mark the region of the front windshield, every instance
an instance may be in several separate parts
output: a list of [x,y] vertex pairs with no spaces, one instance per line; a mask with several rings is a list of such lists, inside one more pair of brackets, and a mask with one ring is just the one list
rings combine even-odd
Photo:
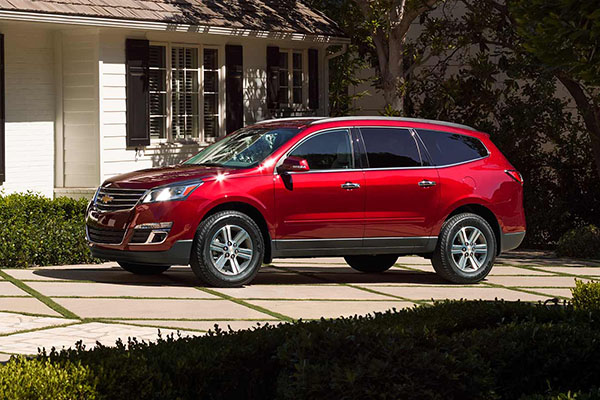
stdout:
[[259,127],[255,128],[245,128],[228,136],[222,140],[208,147],[188,160],[183,163],[187,164],[228,167],[239,168],[247,168],[256,166],[291,138],[299,132],[299,128],[276,128]]

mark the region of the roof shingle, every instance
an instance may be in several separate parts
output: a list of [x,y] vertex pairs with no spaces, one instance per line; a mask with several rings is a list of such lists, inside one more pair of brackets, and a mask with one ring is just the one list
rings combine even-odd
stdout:
[[0,10],[19,11],[117,19],[129,19],[170,23],[175,23],[267,31],[336,36],[344,36],[335,23],[323,15],[297,0],[129,0],[0,0]]

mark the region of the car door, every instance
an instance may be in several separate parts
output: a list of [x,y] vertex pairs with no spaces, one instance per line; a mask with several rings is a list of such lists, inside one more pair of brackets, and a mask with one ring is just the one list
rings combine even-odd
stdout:
[[364,247],[396,247],[408,252],[424,246],[430,246],[433,241],[429,238],[435,219],[435,211],[439,201],[438,174],[436,168],[430,166],[422,151],[417,138],[412,130],[393,127],[363,127],[359,129],[363,144],[362,149],[366,155],[367,165],[365,169],[366,193]]
[[338,128],[316,133],[303,140],[281,159],[280,163],[288,156],[306,160],[310,169],[306,172],[289,172],[277,173],[275,177],[275,204],[277,216],[276,245],[279,250],[322,248],[333,248],[356,247],[361,245],[364,228],[364,210],[365,196],[364,173],[356,167],[352,141],[349,129]]

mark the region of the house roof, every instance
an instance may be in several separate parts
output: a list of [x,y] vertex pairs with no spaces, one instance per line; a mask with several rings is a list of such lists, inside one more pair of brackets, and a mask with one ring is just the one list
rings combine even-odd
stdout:
[[121,20],[136,20],[202,26],[209,26],[248,30],[342,37],[345,36],[332,20],[298,0],[125,0],[0,0],[0,10],[74,16],[93,17]]

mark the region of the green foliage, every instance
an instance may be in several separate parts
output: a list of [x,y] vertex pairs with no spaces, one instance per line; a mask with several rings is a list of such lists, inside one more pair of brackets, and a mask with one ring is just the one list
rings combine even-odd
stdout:
[[59,375],[69,395],[62,398],[83,398],[81,393],[103,399],[238,399],[319,399],[323,398],[348,399],[378,398],[383,399],[488,399],[549,398],[550,394],[572,391],[591,392],[600,377],[600,350],[598,314],[571,308],[500,302],[453,302],[368,316],[261,327],[246,331],[228,332],[217,330],[202,337],[176,339],[171,336],[152,344],[133,341],[110,348],[100,346],[88,351],[81,346],[73,350],[42,354],[35,360],[19,360],[0,367],[0,380],[20,390],[29,390],[29,398],[61,398],[54,393],[35,392],[37,387],[58,390],[52,383]]
[[58,198],[54,200],[32,193],[20,194],[0,195],[0,264],[4,268],[20,268],[38,265],[51,265],[85,263],[94,262],[92,258],[85,240],[84,226],[84,219],[87,203],[86,199],[76,200],[65,198]]
[[433,66],[417,70],[410,83],[411,116],[448,120],[467,124],[490,133],[493,141],[525,178],[524,201],[528,230],[524,246],[547,247],[555,245],[563,233],[571,229],[589,224],[600,225],[600,188],[593,157],[590,151],[591,143],[582,120],[567,107],[567,101],[557,94],[557,82],[552,71],[540,67],[533,57],[515,49],[520,39],[506,7],[498,7],[496,2],[491,0],[461,0],[453,4],[462,3],[466,8],[466,13],[457,15],[452,13],[452,7],[442,16],[426,16],[423,22],[424,30],[421,47],[432,41],[452,49]]
[[6,364],[0,367],[0,399],[20,400],[41,399],[64,400],[92,400],[96,398],[95,382],[88,369],[79,364],[66,362],[61,365],[53,363],[46,359],[30,360],[20,357],[13,358]]
[[572,295],[572,303],[575,309],[580,310],[585,310],[596,313],[600,312],[600,282],[584,282],[576,279],[576,287],[571,289]]
[[558,255],[561,256],[583,258],[595,258],[600,259],[600,229],[593,225],[589,225],[570,230],[563,235],[560,239],[556,250]]
[[582,81],[591,86],[600,86],[600,9],[596,1],[567,0],[512,0],[508,3],[517,25],[517,31],[522,41],[523,48],[532,54],[549,69],[559,69],[573,78]]

